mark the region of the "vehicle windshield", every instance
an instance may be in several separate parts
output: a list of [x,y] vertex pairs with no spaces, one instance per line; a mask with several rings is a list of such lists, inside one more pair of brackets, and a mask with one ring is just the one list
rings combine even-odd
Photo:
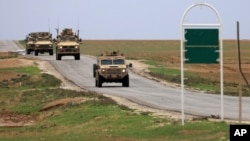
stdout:
[[104,65],[111,65],[112,64],[112,60],[108,59],[104,60],[101,60],[101,64]]
[[40,37],[36,39],[39,41],[46,41],[51,39],[48,37]]
[[76,40],[75,36],[63,36],[62,35],[61,40],[68,41],[76,41]]
[[104,65],[113,65],[111,64],[118,65],[125,64],[125,61],[122,59],[113,59],[115,60],[109,59],[104,59],[106,60],[101,60],[101,64]]
[[114,61],[113,59],[113,64],[119,64],[117,65],[123,64],[126,62],[122,59],[115,59]]
[[34,38],[28,38],[28,41],[34,41]]

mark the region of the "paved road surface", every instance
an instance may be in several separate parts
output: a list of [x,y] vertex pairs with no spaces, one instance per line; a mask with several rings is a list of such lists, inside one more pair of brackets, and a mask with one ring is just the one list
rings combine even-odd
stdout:
[[[92,67],[96,60],[90,57],[85,56],[81,55],[81,60],[75,61],[73,57],[69,56],[63,57],[61,61],[56,61],[54,56],[49,56],[48,54],[44,54],[37,57],[48,61],[55,66],[55,68],[67,78],[72,81],[79,86],[86,89],[95,91],[103,93],[111,94],[116,96],[120,96],[131,100],[140,104],[146,105],[155,108],[164,109],[176,111],[181,111],[181,93],[180,89],[176,89],[164,86],[156,82],[142,77],[132,73],[130,73],[130,87],[128,88],[121,87],[121,84],[117,83],[104,84],[102,88],[95,88],[95,81],[92,72]],[[207,116],[216,115],[220,115],[220,96],[216,95],[200,93],[185,91],[185,113],[196,115]],[[237,120],[238,116],[238,97],[224,96],[224,119],[233,119]],[[243,98],[243,112],[242,116],[243,120],[250,120],[250,98]],[[10,41],[0,41],[0,52],[3,46],[6,46],[3,48],[17,49],[18,47]]]
[[9,52],[16,51],[18,49],[19,49],[15,42],[14,41],[6,40],[0,40],[0,52],[6,52],[11,51]]

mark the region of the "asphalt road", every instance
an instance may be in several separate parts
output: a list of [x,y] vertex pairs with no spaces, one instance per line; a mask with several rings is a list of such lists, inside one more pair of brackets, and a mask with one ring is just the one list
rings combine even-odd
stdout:
[[[95,80],[93,77],[92,71],[93,64],[96,63],[96,59],[86,56],[82,55],[80,61],[75,61],[73,57],[69,56],[63,57],[61,61],[56,61],[54,56],[50,56],[47,54],[39,55],[38,58],[49,61],[61,74],[79,86],[86,89],[117,96],[123,97],[140,104],[159,109],[177,111],[181,112],[181,93],[180,89],[171,88],[158,83],[152,80],[142,77],[130,72],[130,87],[121,87],[121,83],[105,83],[102,88],[95,88]],[[185,113],[203,116],[220,115],[221,110],[220,101],[220,95],[216,95],[193,92],[185,91],[185,95],[184,97],[185,101],[184,105],[185,109]],[[224,94],[224,118],[238,120],[238,97],[226,96]],[[242,107],[242,119],[246,121],[250,121],[250,97],[244,97]],[[11,41],[0,41],[0,51],[13,50],[19,49],[17,45]],[[30,56],[34,57],[32,54]]]

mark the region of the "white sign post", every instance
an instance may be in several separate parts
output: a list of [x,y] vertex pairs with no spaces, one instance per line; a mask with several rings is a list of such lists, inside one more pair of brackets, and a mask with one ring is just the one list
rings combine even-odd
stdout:
[[[185,30],[186,28],[200,29],[204,30],[213,28],[214,29],[218,29],[219,45],[219,50],[220,74],[220,80],[221,98],[221,114],[220,116],[222,121],[224,119],[224,115],[223,110],[224,109],[223,105],[223,98],[224,92],[223,87],[223,49],[222,30],[222,21],[220,16],[216,9],[214,7],[207,3],[197,3],[199,4],[194,4],[187,8],[182,17],[181,22],[181,38],[180,42],[181,46],[180,52],[181,60],[181,113],[182,125],[184,125],[184,118],[185,120],[184,113],[184,62],[189,61],[191,61],[184,58],[184,53],[188,50],[184,50],[184,43],[186,42],[185,37]],[[199,6],[204,6],[209,8],[217,15],[218,21],[220,23],[210,24],[194,24],[184,23],[186,16],[190,10]],[[198,62],[199,64],[199,59]]]

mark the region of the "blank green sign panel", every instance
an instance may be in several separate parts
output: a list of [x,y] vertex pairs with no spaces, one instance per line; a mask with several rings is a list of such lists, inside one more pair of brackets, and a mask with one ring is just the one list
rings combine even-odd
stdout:
[[185,56],[186,60],[185,63],[189,63],[206,64],[215,64],[220,62],[218,62],[219,56],[219,30],[217,29],[185,29],[185,41],[186,39],[185,46]]

